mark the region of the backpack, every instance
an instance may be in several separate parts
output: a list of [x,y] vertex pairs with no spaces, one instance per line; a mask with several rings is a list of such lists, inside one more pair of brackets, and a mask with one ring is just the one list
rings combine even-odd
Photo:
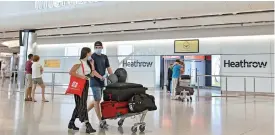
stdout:
[[137,94],[133,96],[129,101],[129,108],[130,112],[134,113],[138,113],[146,110],[150,111],[157,110],[157,108],[155,104],[155,100],[154,96],[153,96],[146,94]]

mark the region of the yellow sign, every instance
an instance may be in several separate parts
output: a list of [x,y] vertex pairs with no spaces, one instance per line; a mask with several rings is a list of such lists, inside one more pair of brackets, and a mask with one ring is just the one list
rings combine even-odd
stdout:
[[44,60],[44,67],[51,68],[60,68],[60,60],[56,60],[58,59],[54,60]]
[[177,53],[198,53],[199,51],[199,40],[195,39],[197,40],[175,40],[174,43],[174,52]]

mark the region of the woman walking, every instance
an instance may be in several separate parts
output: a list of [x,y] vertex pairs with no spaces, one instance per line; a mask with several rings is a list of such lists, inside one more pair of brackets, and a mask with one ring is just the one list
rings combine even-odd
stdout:
[[32,69],[32,81],[33,85],[32,94],[32,101],[35,102],[36,102],[35,97],[35,92],[37,84],[41,87],[42,91],[42,101],[45,102],[49,102],[49,101],[45,99],[45,87],[42,77],[43,71],[43,67],[39,63],[40,57],[38,55],[34,55],[33,58],[33,63],[31,67]]
[[76,118],[80,118],[79,119],[86,127],[86,133],[93,133],[97,131],[94,129],[93,128],[89,122],[88,118],[87,103],[88,94],[89,86],[89,79],[93,70],[92,69],[92,65],[89,61],[88,58],[92,56],[91,50],[90,48],[84,47],[83,49],[82,47],[81,53],[80,60],[72,67],[70,71],[70,75],[73,76],[87,80],[84,88],[81,97],[77,95],[74,95],[76,105],[72,115],[72,117],[69,123],[68,128],[72,130],[79,130],[79,128],[75,126],[75,122]]

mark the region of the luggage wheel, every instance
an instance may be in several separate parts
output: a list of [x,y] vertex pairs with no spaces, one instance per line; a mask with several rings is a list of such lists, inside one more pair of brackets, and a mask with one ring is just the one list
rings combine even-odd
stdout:
[[[144,123],[143,123],[139,125],[139,128],[140,132],[144,132],[146,127]],[[138,125],[135,124],[135,126],[132,126],[131,131],[134,133],[136,133],[138,129],[137,130]]]
[[139,128],[140,132],[144,132],[145,130],[145,125],[140,125]]
[[132,126],[131,131],[134,133],[138,132],[137,131],[137,127],[136,126]]
[[124,119],[120,119],[118,122],[118,126],[121,127],[123,125],[124,121]]

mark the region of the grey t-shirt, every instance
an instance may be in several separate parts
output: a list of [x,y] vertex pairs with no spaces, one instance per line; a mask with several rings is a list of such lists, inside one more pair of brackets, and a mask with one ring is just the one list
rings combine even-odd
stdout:
[[[100,55],[93,53],[91,57],[94,62],[94,66],[96,71],[101,75],[104,76],[106,72],[106,70],[109,66],[110,67],[109,61],[107,56],[103,54]],[[96,86],[100,87],[104,87],[104,81],[102,81],[98,78],[97,77],[93,77],[92,79],[91,77],[91,87]]]

